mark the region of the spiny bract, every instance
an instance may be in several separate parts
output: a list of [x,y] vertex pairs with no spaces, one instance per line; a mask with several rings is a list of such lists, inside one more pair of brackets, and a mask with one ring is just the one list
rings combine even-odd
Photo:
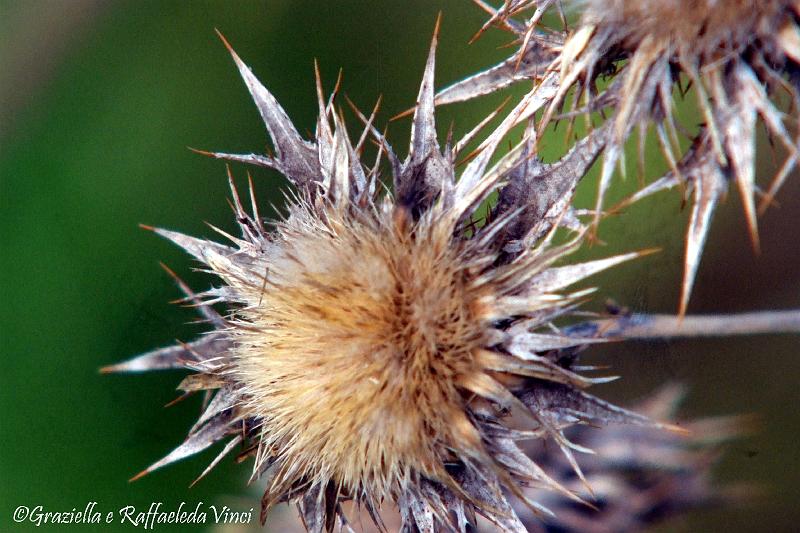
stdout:
[[[521,80],[534,80],[534,87],[518,105],[522,117],[543,109],[537,128],[539,136],[553,119],[573,120],[583,114],[590,132],[583,140],[603,148],[603,160],[595,209],[596,222],[603,216],[603,203],[616,167],[625,173],[625,143],[638,126],[639,173],[644,173],[644,152],[648,129],[653,125],[657,141],[671,170],[613,210],[662,190],[682,186],[691,191],[694,200],[687,234],[684,280],[680,305],[681,314],[685,313],[713,214],[732,181],[738,187],[754,248],[758,250],[757,213],[765,210],[798,161],[800,138],[793,130],[800,106],[800,2],[793,0],[586,0],[564,3],[581,9],[579,20],[574,29],[561,31],[539,25],[546,11],[562,4],[553,0],[507,0],[496,10],[482,0],[473,0],[492,15],[481,31],[494,23],[515,35],[521,47],[507,60],[438,92],[436,104],[458,102],[493,92]],[[756,129],[758,116],[785,154],[784,163],[764,192],[756,182]],[[673,94],[686,86],[695,93],[702,120],[698,128],[694,122],[681,124],[675,115]],[[789,99],[789,114],[785,114],[778,102]],[[513,17],[530,10],[532,15],[521,22]],[[582,150],[593,161],[598,151]],[[593,123],[602,119],[603,125],[595,129]]]
[[[535,159],[535,134],[531,120],[521,142],[490,166],[490,159],[513,126],[531,115],[518,105],[481,144],[481,148],[455,179],[455,160],[477,130],[441,149],[436,136],[434,118],[435,33],[415,108],[408,158],[401,162],[369,119],[355,111],[367,126],[356,144],[351,142],[332,96],[326,102],[317,76],[319,117],[313,142],[302,139],[279,104],[231,49],[231,53],[274,143],[275,156],[210,153],[215,157],[278,169],[296,188],[283,219],[266,229],[253,198],[251,212],[246,211],[230,176],[235,214],[242,235],[222,244],[161,229],[153,230],[182,247],[222,281],[221,286],[196,294],[179,281],[186,296],[215,328],[196,341],[157,350],[105,369],[111,372],[179,368],[195,371],[179,385],[186,393],[205,391],[211,398],[185,442],[140,475],[193,454],[227,438],[226,446],[203,474],[240,444],[240,457],[254,456],[253,477],[266,477],[261,519],[274,502],[296,501],[309,531],[331,531],[337,523],[349,527],[340,502],[355,500],[381,525],[381,508],[389,501],[397,505],[404,531],[451,529],[464,532],[480,513],[503,531],[526,531],[510,501],[522,501],[537,517],[551,512],[539,502],[543,490],[580,503],[578,491],[550,475],[519,447],[521,441],[552,438],[569,466],[592,494],[573,451],[591,451],[567,439],[563,430],[577,424],[625,423],[677,432],[681,430],[609,404],[583,391],[590,385],[614,378],[584,376],[594,368],[577,366],[575,352],[590,344],[628,336],[647,337],[638,318],[625,316],[558,327],[591,291],[568,288],[597,272],[642,255],[636,252],[581,264],[556,264],[579,246],[585,230],[570,202],[576,182],[603,147],[595,138],[586,138],[559,162],[547,166]],[[392,169],[392,192],[382,190],[377,161],[371,169],[360,161],[361,148],[371,135]],[[499,198],[481,224],[475,221],[480,205],[496,190]],[[573,241],[560,245],[552,244],[556,228],[573,230]],[[220,316],[211,305],[225,303],[230,314]]]

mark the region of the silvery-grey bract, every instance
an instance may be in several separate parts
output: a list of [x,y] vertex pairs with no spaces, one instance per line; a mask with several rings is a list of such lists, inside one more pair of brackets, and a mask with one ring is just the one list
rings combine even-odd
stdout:
[[[533,89],[519,104],[520,116],[526,117],[543,110],[536,129],[540,135],[553,119],[572,121],[583,115],[590,131],[598,119],[603,123],[583,139],[597,146],[597,150],[583,149],[584,156],[594,158],[602,150],[602,166],[595,212],[596,221],[603,217],[603,202],[616,167],[625,173],[624,145],[637,128],[640,176],[646,164],[644,150],[649,128],[653,129],[670,171],[635,194],[626,204],[663,190],[682,186],[691,192],[693,202],[686,240],[686,251],[680,312],[685,313],[713,214],[731,182],[738,188],[754,249],[759,250],[757,214],[766,210],[800,158],[800,138],[794,128],[800,109],[800,3],[793,0],[585,0],[562,3],[580,11],[576,27],[562,31],[540,25],[547,12],[563,6],[555,0],[506,0],[497,10],[482,0],[473,0],[491,15],[479,34],[493,24],[513,34],[520,45],[509,59],[438,92],[436,105],[467,100],[500,90],[518,81],[534,81]],[[785,158],[777,174],[763,191],[756,182],[756,130],[759,117],[776,145],[782,150]],[[675,115],[674,93],[693,91],[702,122],[681,123]]]
[[[401,161],[370,119],[356,111],[366,128],[353,143],[332,97],[325,99],[318,80],[319,117],[313,141],[303,139],[278,103],[234,52],[230,51],[273,141],[274,155],[210,153],[215,157],[278,169],[294,186],[284,217],[265,226],[255,202],[246,210],[230,177],[235,216],[241,232],[223,244],[162,229],[153,230],[183,248],[221,281],[220,285],[197,294],[178,281],[187,298],[214,328],[193,342],[160,349],[105,369],[109,371],[139,371],[176,368],[192,370],[179,387],[188,394],[204,390],[209,400],[185,442],[141,475],[225,441],[225,446],[203,475],[237,447],[241,458],[254,457],[253,477],[266,479],[261,519],[275,502],[295,502],[309,532],[350,526],[341,503],[354,500],[382,528],[382,513],[396,505],[403,531],[469,530],[480,514],[502,531],[526,531],[521,517],[543,519],[560,510],[564,526],[572,524],[565,500],[592,509],[592,485],[602,490],[574,454],[592,452],[566,435],[569,427],[623,424],[656,436],[654,449],[682,450],[684,429],[658,420],[672,411],[655,409],[655,419],[612,405],[586,392],[591,385],[611,380],[578,363],[578,352],[593,344],[634,338],[799,330],[800,318],[796,312],[756,314],[749,323],[717,317],[617,315],[591,316],[577,311],[592,289],[571,288],[592,275],[644,254],[640,251],[582,263],[569,263],[568,256],[582,244],[587,227],[571,203],[576,184],[609,141],[610,125],[599,127],[552,165],[536,159],[537,126],[532,112],[557,101],[548,83],[560,93],[558,77],[543,82],[488,135],[456,178],[455,162],[488,119],[459,141],[439,144],[434,123],[435,31],[415,109],[408,157]],[[647,501],[653,506],[679,502],[697,476],[673,475],[673,489]],[[526,455],[527,442],[550,441],[569,467],[569,476],[552,456]],[[527,123],[522,139],[494,163],[490,160],[513,126]],[[615,469],[626,463],[587,463],[615,478],[616,495],[631,489]],[[617,427],[595,442],[603,448],[623,446],[631,434]],[[361,150],[369,138],[379,143],[379,159],[371,167],[361,162]],[[690,456],[676,453],[685,468],[700,475],[708,470]],[[379,173],[381,156],[391,169],[391,191],[383,187]],[[492,193],[499,195],[482,220],[477,213]],[[559,228],[572,235],[563,245],[553,237]],[[631,531],[643,510],[630,508]],[[697,489],[696,501],[705,501],[713,491]],[[215,304],[225,305],[225,315],[214,310]]]

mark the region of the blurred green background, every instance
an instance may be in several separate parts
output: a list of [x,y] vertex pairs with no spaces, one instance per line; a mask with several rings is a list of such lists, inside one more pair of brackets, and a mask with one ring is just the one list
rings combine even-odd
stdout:
[[[301,131],[313,131],[316,113],[312,60],[319,59],[326,91],[330,90],[340,66],[344,69],[343,92],[365,110],[383,93],[379,125],[413,104],[436,13],[444,13],[437,70],[437,86],[444,86],[505,56],[507,35],[493,30],[471,47],[466,42],[485,18],[468,0],[203,2],[66,0],[0,1],[0,412],[0,531],[36,530],[31,523],[14,524],[11,513],[19,504],[66,512],[95,500],[102,512],[132,505],[144,509],[154,500],[173,510],[179,501],[225,504],[237,512],[258,506],[258,490],[244,487],[249,467],[226,460],[193,489],[187,487],[215,455],[209,452],[129,484],[127,479],[180,443],[198,411],[199,397],[164,410],[181,376],[174,373],[101,377],[98,367],[198,333],[191,311],[166,303],[179,295],[157,261],[164,261],[196,288],[207,287],[210,279],[191,270],[193,263],[174,247],[137,227],[140,222],[210,237],[205,221],[233,231],[223,163],[190,153],[186,146],[235,152],[263,151],[267,141],[260,119],[227,54],[212,30],[218,27],[282,103]],[[800,359],[798,337],[765,336],[743,339],[639,344],[594,351],[593,360],[609,363],[624,379],[598,389],[602,396],[625,403],[672,379],[687,382],[692,389],[684,412],[694,416],[743,412],[758,412],[763,423],[759,434],[731,445],[718,473],[719,480],[761,483],[766,492],[751,505],[697,512],[661,531],[796,531],[800,515]],[[690,308],[691,312],[724,312],[800,306],[800,249],[795,232],[800,225],[800,181],[794,176],[778,197],[781,205],[761,218],[762,255],[752,254],[735,192],[717,215]],[[655,197],[604,224],[600,235],[608,244],[581,253],[588,257],[659,245],[664,251],[596,278],[602,289],[597,306],[608,296],[636,310],[673,312],[677,303],[686,212],[676,191]],[[443,132],[454,121],[456,133],[466,131],[503,99],[500,95],[441,110],[438,123]],[[233,166],[238,180],[253,172],[264,213],[286,185],[273,172]],[[407,120],[390,124],[389,137],[403,154],[409,128]],[[763,183],[776,171],[767,145],[763,142],[759,172]],[[127,530],[131,527],[69,525],[69,531]],[[545,156],[563,152],[562,136],[544,143]],[[590,205],[595,189],[590,179],[580,188],[581,202]],[[611,202],[636,185],[618,183]],[[655,162],[647,174],[656,176],[664,166]],[[271,529],[285,528],[279,515]]]

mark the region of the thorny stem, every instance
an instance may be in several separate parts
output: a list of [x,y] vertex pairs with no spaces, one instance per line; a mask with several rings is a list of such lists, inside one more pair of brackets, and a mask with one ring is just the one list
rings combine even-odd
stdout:
[[593,321],[576,327],[575,332],[579,330],[583,333],[590,331],[597,335],[610,340],[668,338],[712,337],[723,336],[761,334],[800,333],[800,309],[786,311],[767,311],[732,314],[706,315],[690,315],[682,317],[671,315],[662,315],[634,314]]

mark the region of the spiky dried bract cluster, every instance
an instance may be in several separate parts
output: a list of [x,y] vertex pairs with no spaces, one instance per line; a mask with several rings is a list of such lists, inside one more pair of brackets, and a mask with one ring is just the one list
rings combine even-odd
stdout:
[[759,38],[782,28],[789,14],[785,9],[795,3],[790,0],[769,0],[757,2],[750,0],[642,0],[583,0],[583,22],[606,28],[614,28],[622,45],[632,50],[637,48],[647,39],[670,41],[674,49],[684,55],[694,55],[707,64],[720,59],[732,52],[740,53],[743,43],[754,43],[754,35]]
[[[712,470],[722,456],[723,448],[752,428],[754,420],[749,416],[723,416],[682,421],[688,433],[670,432],[647,426],[612,425],[600,430],[585,426],[571,429],[571,439],[578,444],[592,449],[595,453],[582,458],[581,467],[592,491],[588,491],[558,448],[538,440],[523,444],[524,451],[531,459],[564,485],[592,502],[592,506],[580,505],[558,493],[547,489],[524,488],[526,497],[545,505],[555,513],[543,520],[517,501],[513,507],[530,533],[561,533],[570,532],[593,533],[642,532],[696,510],[733,505],[748,505],[758,488],[742,483],[721,486],[712,480]],[[634,405],[635,411],[655,419],[674,419],[686,392],[686,388],[672,382]],[[390,529],[399,522],[389,509],[384,509],[381,515]],[[303,527],[299,524],[295,527],[282,526],[287,532],[302,531]],[[486,524],[478,522],[476,530],[483,531]],[[369,526],[363,531],[374,531]]]
[[[745,505],[757,488],[741,484],[719,487],[711,480],[711,470],[721,456],[721,450],[730,440],[739,438],[754,425],[750,416],[703,418],[684,423],[689,434],[679,434],[646,427],[614,425],[597,432],[585,427],[576,428],[572,435],[573,440],[596,451],[582,462],[582,467],[593,492],[595,508],[573,505],[556,494],[535,489],[528,491],[527,495],[552,509],[556,515],[544,523],[522,510],[519,514],[531,532],[567,532],[600,533],[649,531],[655,526],[692,509],[731,504]],[[636,411],[656,419],[663,418],[673,419],[686,390],[677,384],[669,384],[634,406]],[[550,447],[538,445],[528,450],[532,458],[551,472],[567,486],[581,493],[585,491],[562,456]]]
[[[534,87],[525,99],[536,103],[524,106],[526,116],[541,108],[544,113],[536,128],[539,135],[554,118],[571,120],[585,114],[589,130],[598,112],[610,114],[603,127],[588,135],[603,145],[603,161],[595,210],[595,224],[603,214],[604,199],[616,167],[625,172],[624,145],[638,127],[640,170],[644,168],[644,148],[648,129],[652,126],[671,171],[636,194],[631,201],[686,183],[694,199],[687,236],[684,282],[680,305],[682,314],[686,309],[713,213],[731,181],[738,187],[753,244],[758,249],[757,212],[765,210],[797,162],[799,139],[793,131],[800,101],[796,76],[800,65],[800,4],[793,0],[734,1],[696,0],[588,0],[573,3],[581,9],[580,23],[573,30],[563,31],[539,25],[546,10],[561,3],[550,0],[508,0],[496,10],[481,0],[474,0],[492,15],[487,25],[495,24],[515,34],[522,44],[517,52],[503,63],[442,90],[436,97],[440,103],[460,101],[492,92],[520,80],[534,80]],[[758,116],[787,157],[765,192],[756,184],[755,159],[756,128]],[[674,113],[673,93],[690,85],[704,118],[699,128],[694,124],[680,124]],[[773,100],[788,97],[791,112],[789,118]],[[533,13],[521,21],[513,17],[526,13]],[[611,80],[608,84],[598,83],[603,77]]]
[[[666,44],[651,53],[639,45],[610,58],[630,57],[622,79],[591,99],[592,105],[618,102],[617,119],[596,128],[553,164],[543,164],[536,156],[540,132],[568,89],[582,77],[590,88],[612,44],[630,44],[631,33],[602,28],[602,20],[569,35],[535,33],[536,21],[553,1],[509,2],[491,17],[523,37],[522,54],[439,94],[439,103],[467,98],[530,76],[539,82],[480,144],[456,179],[456,160],[497,111],[461,139],[441,147],[436,136],[434,78],[436,31],[414,110],[408,158],[401,160],[368,118],[352,107],[366,127],[353,143],[332,95],[326,99],[317,74],[319,116],[313,140],[303,139],[277,101],[226,43],[274,144],[274,155],[207,153],[213,157],[276,169],[295,186],[282,219],[265,227],[250,186],[251,208],[246,211],[229,172],[239,238],[220,231],[228,245],[160,229],[153,230],[182,247],[222,282],[198,295],[178,280],[187,299],[214,328],[196,341],[156,350],[106,369],[113,372],[175,368],[193,371],[178,387],[187,394],[205,390],[207,403],[184,443],[140,475],[228,440],[204,474],[239,445],[239,459],[254,457],[253,477],[266,479],[261,520],[275,502],[295,502],[308,531],[332,531],[337,524],[349,528],[341,502],[355,500],[382,529],[381,510],[396,505],[404,531],[469,530],[480,513],[504,532],[526,531],[513,505],[521,502],[535,516],[549,515],[543,490],[558,495],[554,508],[568,501],[583,505],[592,493],[574,452],[591,452],[564,434],[571,426],[624,424],[680,433],[680,429],[610,404],[585,392],[588,387],[614,378],[593,376],[597,368],[578,365],[578,352],[594,343],[637,338],[800,330],[800,312],[765,313],[745,322],[723,317],[674,317],[619,314],[604,318],[575,313],[591,290],[569,289],[595,273],[643,255],[641,251],[573,265],[562,261],[580,245],[588,226],[571,203],[576,185],[603,150],[612,167],[628,132],[619,125],[659,118],[669,125],[670,111],[657,96],[672,86],[674,65],[687,60]],[[776,112],[754,80],[771,73],[739,58],[719,72],[721,86],[730,98],[757,95],[750,108],[740,104],[724,127],[705,126],[710,140],[717,131],[725,150],[703,153],[704,143],[696,145],[692,155],[718,174],[735,146],[727,142],[758,112],[768,119]],[[553,473],[524,452],[525,441],[551,441],[584,491],[558,467]],[[527,124],[521,140],[490,165],[499,145],[519,122]],[[714,208],[706,198],[709,173],[698,174],[693,184],[699,195],[695,210]],[[361,151],[369,138],[378,144],[378,160],[371,166],[362,162]],[[524,27],[509,16],[534,4],[538,9]],[[391,171],[392,191],[384,191],[380,170],[384,155]],[[481,220],[481,205],[495,192],[497,199]],[[568,243],[554,244],[556,230],[567,229]],[[616,446],[625,446],[625,432],[609,433]],[[771,13],[782,13],[791,6],[776,2]],[[683,176],[692,176],[690,164],[683,162]],[[225,305],[223,316],[212,306]],[[686,468],[698,467],[687,457]]]
[[[478,512],[506,531],[525,530],[503,492],[514,494],[539,514],[547,510],[524,495],[523,486],[554,490],[575,501],[582,500],[528,459],[516,444],[521,440],[550,437],[581,477],[573,450],[588,451],[567,440],[562,430],[577,423],[603,424],[617,422],[665,427],[645,417],[611,405],[582,391],[591,384],[610,379],[581,376],[566,351],[602,340],[595,334],[567,334],[552,322],[571,311],[587,291],[564,293],[564,289],[596,272],[638,256],[634,253],[567,267],[553,264],[576,248],[581,236],[561,247],[551,244],[556,220],[564,217],[568,204],[529,211],[527,197],[501,179],[528,170],[530,142],[526,139],[490,167],[489,157],[517,119],[509,116],[487,139],[485,150],[470,162],[456,182],[454,163],[466,140],[440,149],[436,136],[433,109],[434,40],[419,95],[408,158],[402,163],[366,117],[367,129],[353,146],[331,101],[325,102],[319,82],[320,117],[314,142],[303,141],[277,102],[234,53],[233,57],[274,141],[276,156],[212,154],[222,158],[247,161],[280,169],[298,188],[297,197],[289,201],[288,215],[268,231],[256,210],[247,214],[231,179],[235,212],[242,234],[225,245],[164,230],[154,230],[184,248],[224,282],[221,286],[197,295],[181,283],[184,293],[217,328],[193,343],[158,350],[109,368],[117,372],[182,367],[195,371],[179,387],[187,393],[202,390],[213,396],[184,444],[141,474],[196,453],[227,437],[228,443],[209,468],[241,442],[241,457],[255,456],[254,477],[267,477],[263,514],[277,501],[296,501],[308,530],[322,531],[347,522],[339,502],[351,499],[366,507],[380,524],[379,507],[388,501],[397,504],[406,530],[430,531],[445,527],[464,532]],[[376,137],[393,170],[394,193],[379,194],[377,166],[367,169],[357,156],[367,134]],[[485,224],[476,226],[472,219],[481,202],[497,188],[502,198]],[[222,318],[210,306],[221,301],[230,306],[230,314]],[[542,176],[558,175],[560,167],[539,167]]]

